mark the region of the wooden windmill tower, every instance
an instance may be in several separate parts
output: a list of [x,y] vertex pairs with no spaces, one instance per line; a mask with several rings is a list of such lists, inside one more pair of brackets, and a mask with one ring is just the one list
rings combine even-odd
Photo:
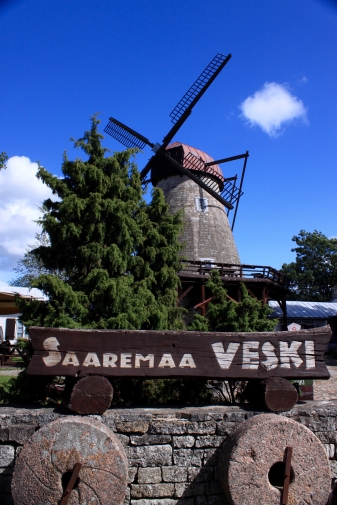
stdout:
[[[233,227],[240,197],[244,172],[249,154],[247,153],[216,161],[204,152],[177,142],[171,143],[175,135],[191,113],[194,106],[230,59],[232,55],[217,54],[172,111],[170,117],[174,125],[160,144],[155,144],[112,117],[104,130],[127,147],[138,147],[142,149],[145,145],[149,145],[155,153],[141,172],[141,177],[144,184],[150,183],[163,189],[167,201],[172,212],[183,209],[184,230],[181,240],[184,246],[183,254],[189,261],[195,261],[240,264],[239,257],[228,220],[228,212],[235,208]],[[236,186],[237,176],[224,178],[219,164],[243,158],[244,164],[241,178],[240,187]],[[150,178],[146,178],[150,171]]]

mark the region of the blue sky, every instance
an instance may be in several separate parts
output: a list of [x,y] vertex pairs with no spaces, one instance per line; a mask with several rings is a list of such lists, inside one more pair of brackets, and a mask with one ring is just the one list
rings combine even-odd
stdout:
[[[30,226],[28,220],[35,217],[40,201],[47,195],[46,188],[37,188],[34,173],[37,160],[51,172],[60,176],[63,150],[67,149],[70,159],[82,154],[73,150],[70,137],[79,138],[89,126],[89,116],[99,111],[103,129],[111,115],[156,142],[160,142],[171,126],[169,113],[216,53],[232,54],[231,60],[195,108],[175,139],[203,150],[217,159],[250,151],[250,155],[234,233],[241,261],[250,264],[270,265],[276,268],[294,259],[292,237],[302,229],[309,231],[320,230],[329,237],[337,236],[336,203],[337,32],[337,4],[327,0],[170,0],[113,0],[9,0],[0,2],[0,35],[1,59],[0,94],[1,106],[0,129],[0,151],[6,151],[12,159],[6,172],[1,171],[0,194],[0,281],[13,278],[12,268],[28,244],[34,242],[35,225]],[[241,162],[224,165],[225,177],[240,173]],[[143,168],[151,154],[148,148],[136,158],[139,168]],[[107,135],[103,144],[112,150],[121,150],[121,145]]]

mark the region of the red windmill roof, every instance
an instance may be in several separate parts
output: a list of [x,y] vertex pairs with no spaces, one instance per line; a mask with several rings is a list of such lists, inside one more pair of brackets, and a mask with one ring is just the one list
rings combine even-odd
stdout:
[[[208,163],[214,161],[214,159],[206,153],[200,150],[182,143],[180,142],[173,142],[166,147],[167,150],[181,146],[183,150],[184,154],[184,158],[190,153],[197,157],[197,158],[201,158],[205,163]],[[222,171],[219,165],[213,165],[209,168],[213,169],[211,171],[214,175],[218,175],[221,180],[223,180],[224,179]],[[185,163],[182,164],[185,165]],[[190,167],[185,167],[188,168]]]

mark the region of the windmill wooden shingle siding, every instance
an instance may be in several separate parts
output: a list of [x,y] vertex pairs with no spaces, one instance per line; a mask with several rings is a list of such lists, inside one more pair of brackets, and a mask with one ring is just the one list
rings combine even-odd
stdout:
[[[232,234],[225,209],[215,198],[198,185],[186,175],[182,175],[170,164],[161,163],[161,158],[152,169],[151,178],[154,184],[162,189],[173,213],[183,209],[184,228],[181,240],[184,246],[183,254],[190,260],[194,261],[203,258],[211,259],[215,262],[231,263],[236,264],[240,263],[238,252]],[[204,152],[181,143],[176,142],[168,146],[167,151],[171,157],[187,168],[191,167],[188,160],[191,155],[205,163],[212,162],[212,158]],[[219,165],[213,165],[208,173],[203,172],[202,179],[217,192],[223,190],[225,180]],[[199,172],[196,165],[192,172]]]

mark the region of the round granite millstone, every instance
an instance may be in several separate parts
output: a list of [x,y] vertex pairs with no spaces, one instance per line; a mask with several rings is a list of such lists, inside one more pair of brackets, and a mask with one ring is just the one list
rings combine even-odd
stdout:
[[32,436],[23,448],[16,462],[12,483],[12,493],[15,505],[55,505],[59,503],[63,495],[65,482],[70,476],[76,463],[82,463],[77,482],[68,500],[68,505],[121,505],[124,501],[127,482],[128,464],[124,449],[119,440],[111,430],[95,419],[69,416],[44,426]]
[[[230,505],[280,505],[281,491],[279,480],[282,476],[284,471],[284,460],[285,448],[290,445],[293,449],[291,463],[291,482],[289,488],[288,505],[322,505],[327,503],[331,484],[331,479],[329,462],[323,446],[319,440],[309,429],[297,422],[287,418],[273,414],[262,414],[251,418],[243,423],[229,436],[220,453],[219,462],[219,479]],[[276,471],[276,480],[275,473],[269,471],[273,467]]]

